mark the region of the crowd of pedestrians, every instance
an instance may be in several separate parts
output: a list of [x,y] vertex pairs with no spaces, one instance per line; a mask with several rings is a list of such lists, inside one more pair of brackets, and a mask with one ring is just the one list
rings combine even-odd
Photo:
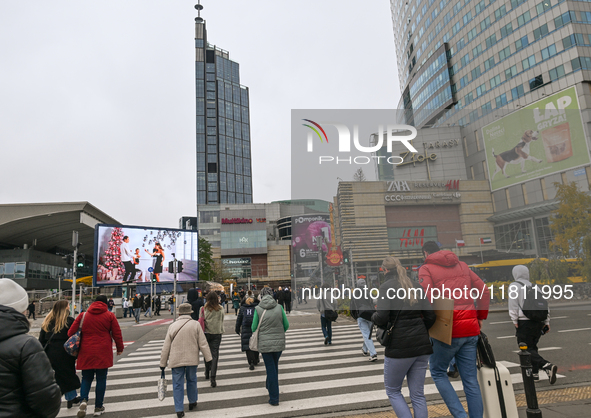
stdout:
[[[452,252],[442,250],[432,240],[422,246],[424,261],[418,271],[418,281],[411,280],[399,260],[392,256],[385,258],[380,267],[383,277],[379,295],[397,294],[402,290],[406,298],[381,297],[376,299],[362,290],[369,288],[364,278],[355,282],[362,296],[351,298],[350,310],[362,336],[361,354],[371,362],[379,360],[372,335],[375,326],[380,332],[379,342],[385,346],[383,371],[385,390],[396,416],[406,418],[427,418],[428,413],[424,390],[427,368],[443,400],[454,418],[483,417],[484,407],[477,375],[477,345],[483,322],[488,316],[490,294],[482,280]],[[55,417],[59,412],[62,394],[68,409],[79,404],[77,418],[86,417],[92,383],[96,379],[94,398],[94,416],[99,416],[105,411],[104,402],[108,370],[113,364],[113,343],[118,356],[124,351],[121,329],[113,311],[114,301],[101,295],[75,319],[70,316],[70,303],[64,300],[56,302],[43,322],[38,340],[29,335],[29,323],[25,314],[34,310],[24,289],[9,279],[0,279],[0,382],[0,416]],[[294,300],[305,302],[288,287],[278,288],[263,287],[259,293],[244,289],[233,291],[228,299],[223,292],[211,291],[202,296],[196,288],[187,293],[187,302],[178,306],[179,317],[168,328],[160,359],[160,369],[171,368],[175,412],[179,418],[184,416],[184,396],[185,386],[190,410],[195,410],[198,401],[197,372],[200,351],[205,359],[204,375],[215,389],[222,337],[224,333],[224,302],[231,301],[236,314],[234,330],[240,337],[240,346],[250,370],[255,370],[262,356],[266,372],[266,386],[269,405],[279,405],[279,360],[286,347],[285,333],[289,328],[288,315]],[[551,384],[555,384],[557,367],[539,354],[537,346],[540,336],[550,331],[550,314],[534,316],[523,306],[525,291],[516,293],[521,297],[509,300],[509,315],[516,329],[517,342],[526,342],[531,355],[534,378],[539,381],[539,370],[547,373]],[[429,336],[429,330],[437,321],[431,302],[431,292],[445,288],[453,294],[454,304],[451,345]],[[325,345],[332,345],[332,324],[338,317],[339,307],[336,300],[331,300],[330,284],[324,283],[320,299],[315,296]],[[133,316],[138,323],[141,309],[148,315],[160,315],[161,296],[151,299],[138,294],[121,301],[125,316]],[[532,288],[527,267],[518,265],[513,269],[514,287]],[[79,331],[83,333],[77,358],[64,351],[64,344]],[[468,408],[466,412],[449,378],[460,376]],[[406,379],[413,412],[402,395],[402,385]],[[472,299],[470,289],[479,289],[478,299]],[[168,299],[173,314],[175,300]],[[255,332],[257,343],[252,345]]]

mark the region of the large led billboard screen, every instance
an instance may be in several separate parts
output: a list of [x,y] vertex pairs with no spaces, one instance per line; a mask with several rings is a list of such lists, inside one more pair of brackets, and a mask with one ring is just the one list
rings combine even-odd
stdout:
[[158,282],[171,282],[175,279],[173,272],[169,270],[169,262],[175,258],[183,263],[183,271],[177,274],[177,281],[188,282],[198,281],[198,235],[197,231],[137,226],[126,226],[97,224],[95,231],[95,245],[93,282],[95,286],[116,285],[131,283],[148,283],[153,279]]

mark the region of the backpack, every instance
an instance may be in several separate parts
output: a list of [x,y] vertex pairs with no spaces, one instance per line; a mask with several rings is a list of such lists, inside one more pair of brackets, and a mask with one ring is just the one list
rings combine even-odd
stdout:
[[548,302],[540,293],[535,290],[533,286],[527,286],[522,283],[515,281],[527,289],[525,291],[523,306],[520,307],[523,313],[530,321],[541,322],[545,321],[548,317],[549,312],[548,307]]

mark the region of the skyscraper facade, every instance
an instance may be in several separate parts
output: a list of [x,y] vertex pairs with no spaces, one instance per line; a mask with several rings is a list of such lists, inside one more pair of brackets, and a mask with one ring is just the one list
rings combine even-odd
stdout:
[[195,26],[196,31],[195,38],[196,64],[195,70],[196,86],[196,147],[197,205],[235,204],[252,203],[252,172],[249,115],[249,91],[247,87],[240,84],[239,66],[237,62],[230,60],[228,52],[207,42],[206,22],[197,16]]
[[551,211],[557,208],[556,185],[576,182],[580,190],[589,192],[591,180],[590,155],[591,83],[591,12],[587,2],[566,0],[390,0],[402,97],[399,104],[404,122],[420,128],[460,127],[459,140],[463,149],[467,180],[488,180],[495,214],[487,219],[494,224],[494,244],[498,251],[508,252],[517,249],[524,254],[547,256],[553,252],[548,244],[553,238],[549,226]]

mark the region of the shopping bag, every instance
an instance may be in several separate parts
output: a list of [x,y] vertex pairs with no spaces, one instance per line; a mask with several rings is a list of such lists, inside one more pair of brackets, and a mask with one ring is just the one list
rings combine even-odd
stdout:
[[164,370],[162,370],[160,379],[158,381],[158,398],[161,402],[165,399],[167,387],[167,383],[165,378],[165,374]]

